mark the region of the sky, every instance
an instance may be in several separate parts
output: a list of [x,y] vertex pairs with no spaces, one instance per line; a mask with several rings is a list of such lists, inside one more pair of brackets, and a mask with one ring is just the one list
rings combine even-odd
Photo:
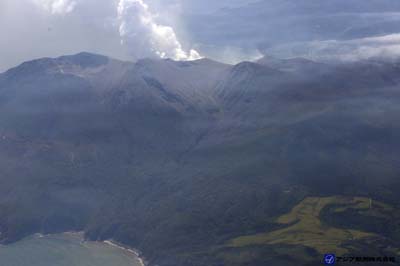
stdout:
[[319,0],[216,0],[0,0],[0,72],[28,60],[43,57],[53,57],[85,51],[102,54],[120,59],[133,61],[145,57],[171,58],[177,60],[193,60],[203,57],[207,57],[229,63],[234,63],[245,60],[255,60],[265,55],[285,58],[290,57],[304,57],[316,60],[359,60],[374,57],[397,58],[400,54],[400,0],[337,0],[333,1]]

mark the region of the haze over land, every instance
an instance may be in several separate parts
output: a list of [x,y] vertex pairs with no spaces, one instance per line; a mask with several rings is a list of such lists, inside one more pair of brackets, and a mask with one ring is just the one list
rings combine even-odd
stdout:
[[[9,243],[35,232],[47,233],[84,230],[88,239],[95,240],[114,239],[141,250],[152,265],[263,265],[271,263],[275,265],[315,265],[324,250],[334,249],[352,254],[370,250],[377,254],[396,254],[399,247],[398,206],[400,141],[399,102],[400,63],[375,60],[342,64],[325,64],[302,59],[282,60],[266,57],[254,63],[249,62],[227,65],[207,59],[185,62],[162,59],[144,59],[133,63],[120,61],[99,55],[82,53],[53,59],[47,58],[27,62],[0,75],[0,227],[2,242]],[[320,240],[319,226],[310,231],[305,222],[280,232],[282,220],[278,218],[305,199],[312,197],[299,207],[309,211],[321,205],[320,213],[308,213],[304,221],[320,224],[335,231]],[[270,233],[279,235],[280,242],[270,241]],[[364,204],[370,197],[375,202],[372,209]],[[353,229],[353,242],[345,237]],[[342,204],[338,211],[329,209]]]

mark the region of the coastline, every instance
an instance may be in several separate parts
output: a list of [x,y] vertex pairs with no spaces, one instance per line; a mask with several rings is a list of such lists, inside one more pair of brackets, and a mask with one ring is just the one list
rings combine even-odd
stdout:
[[[86,244],[95,244],[99,245],[108,246],[117,249],[124,251],[122,252],[130,253],[135,262],[135,265],[144,266],[148,266],[148,265],[144,258],[141,254],[139,250],[130,247],[112,239],[103,241],[93,241],[85,239],[85,235],[84,231],[69,231],[67,232],[51,234],[36,233],[32,234],[21,240],[21,241],[25,239],[28,240],[32,238],[40,239],[41,238],[49,238],[54,237],[58,238],[59,237],[75,239],[74,241],[80,241],[80,245],[86,246]],[[0,247],[8,245],[0,244]]]
[[[85,235],[84,231],[67,231],[67,232],[52,234],[35,233],[30,236],[32,237],[41,238],[54,236],[59,235],[69,236],[78,238],[80,239],[82,244],[86,242],[99,243],[100,243],[120,249],[132,254],[136,257],[138,261],[141,266],[147,266],[145,259],[141,254],[139,250],[130,247],[122,244],[112,239],[107,240],[103,241],[94,241],[86,240],[84,236]],[[1,247],[4,244],[0,244]]]
[[32,235],[35,237],[36,237],[40,238],[52,236],[57,235],[61,235],[77,237],[81,238],[84,242],[84,231],[67,231],[69,232],[65,232],[57,234],[48,234],[36,233]]
[[[81,239],[81,243],[90,242],[97,242],[105,244],[125,251],[135,255],[141,266],[147,266],[147,263],[145,262],[145,258],[140,255],[142,254],[138,250],[122,244],[117,241],[110,239],[111,240],[99,241],[89,241],[85,239],[84,235],[85,235],[84,231],[68,231],[60,234],[67,236],[77,237]],[[33,235],[36,236],[40,238],[53,235],[55,234],[49,234],[45,235],[43,234],[37,233]]]
[[107,240],[103,241],[103,243],[116,248],[121,249],[127,252],[134,254],[137,258],[141,266],[147,266],[146,262],[144,257],[142,257],[139,251],[133,248],[131,248],[118,242],[114,240],[110,239],[111,240]]

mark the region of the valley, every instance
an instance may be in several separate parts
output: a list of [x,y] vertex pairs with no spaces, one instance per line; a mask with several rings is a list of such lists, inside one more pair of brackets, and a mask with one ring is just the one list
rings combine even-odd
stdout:
[[329,251],[341,254],[366,252],[373,255],[397,254],[399,246],[399,159],[400,63],[370,60],[343,64],[319,63],[304,59],[266,60],[228,65],[206,59],[185,62],[157,59],[145,59],[134,62],[126,62],[91,53],[81,53],[75,55],[34,60],[0,74],[0,243],[10,244],[36,233],[51,234],[69,231],[83,231],[87,240],[100,241],[114,239],[124,245],[138,248],[151,265],[169,266],[270,265],[320,265],[321,254]]

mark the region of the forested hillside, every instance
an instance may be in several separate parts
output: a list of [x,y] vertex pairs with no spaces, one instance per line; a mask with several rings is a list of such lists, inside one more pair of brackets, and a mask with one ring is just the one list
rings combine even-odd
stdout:
[[[370,254],[398,254],[400,246],[398,224],[400,197],[400,63],[373,60],[342,64],[319,63],[302,59],[279,60],[267,57],[257,62],[243,62],[236,65],[228,65],[205,59],[186,62],[146,59],[133,63],[120,61],[94,54],[83,53],[54,59],[48,58],[27,62],[0,75],[0,237],[3,243],[11,243],[35,232],[50,233],[75,230],[85,232],[88,239],[97,240],[113,239],[142,251],[150,265],[172,266],[229,265],[320,265],[321,252],[328,252],[332,241],[342,254],[369,250]],[[320,227],[336,230],[320,239],[321,244],[310,243],[300,237],[295,241],[286,234],[319,233]],[[310,233],[305,225],[308,221],[316,225]],[[345,230],[353,230],[352,238],[346,238]],[[378,204],[369,206],[369,198]]]

